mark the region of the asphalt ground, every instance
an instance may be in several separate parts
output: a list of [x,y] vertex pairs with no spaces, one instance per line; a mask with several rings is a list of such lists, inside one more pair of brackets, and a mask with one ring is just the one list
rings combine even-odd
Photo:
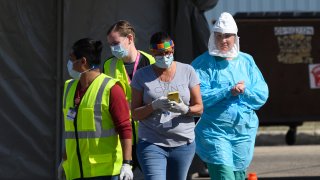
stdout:
[[320,179],[320,145],[295,145],[293,146],[260,146],[256,147],[253,161],[250,166],[248,172],[256,172],[259,179],[264,178],[272,179],[277,178],[286,178],[307,179]]
[[[252,162],[248,170],[248,174],[249,173],[255,172],[259,180],[320,180],[320,145],[299,145],[289,146],[283,145],[285,146],[260,146],[256,147],[254,157]],[[192,180],[208,180],[211,178],[205,177],[199,177],[197,173],[192,175]]]
[[[259,180],[320,180],[320,121],[316,122],[307,122],[297,128],[296,139],[294,145],[287,145],[286,140],[286,134],[289,128],[286,126],[274,126],[260,127],[257,135],[255,151],[253,160],[247,172],[255,172]],[[199,177],[198,168],[202,169],[203,163],[199,162],[199,159],[195,158],[192,166],[190,170],[195,172],[190,173],[190,180],[209,180],[209,177]],[[142,173],[138,170],[134,170],[135,180],[143,180]]]

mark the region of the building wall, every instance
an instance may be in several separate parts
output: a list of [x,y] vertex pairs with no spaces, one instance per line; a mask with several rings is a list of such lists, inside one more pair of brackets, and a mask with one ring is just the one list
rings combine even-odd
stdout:
[[221,13],[227,11],[234,15],[235,13],[240,12],[281,12],[285,11],[294,12],[311,12],[320,11],[320,0],[220,0],[217,5],[213,9],[206,12],[205,14],[210,27],[212,27],[212,21],[218,18]]

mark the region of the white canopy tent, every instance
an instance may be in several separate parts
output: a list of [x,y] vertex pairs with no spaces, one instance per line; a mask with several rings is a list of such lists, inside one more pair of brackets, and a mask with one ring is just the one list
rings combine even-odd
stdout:
[[[126,19],[134,25],[136,32],[138,49],[148,51],[148,44],[151,34],[158,31],[167,31],[175,41],[176,49],[176,59],[182,62],[189,63],[198,55],[206,50],[209,31],[203,12],[215,6],[217,0],[206,1],[202,0],[195,1],[187,0],[141,0],[137,1],[127,0],[48,0],[44,1],[34,0],[1,0],[0,5],[0,60],[2,64],[0,68],[0,117],[2,124],[0,128],[0,175],[1,179],[56,179],[56,168],[61,158],[61,136],[62,130],[61,107],[61,100],[63,84],[68,77],[66,69],[66,63],[72,43],[81,38],[88,37],[102,40],[105,44],[106,38],[106,32],[109,26],[120,19]],[[104,59],[111,55],[106,45],[103,54]]]

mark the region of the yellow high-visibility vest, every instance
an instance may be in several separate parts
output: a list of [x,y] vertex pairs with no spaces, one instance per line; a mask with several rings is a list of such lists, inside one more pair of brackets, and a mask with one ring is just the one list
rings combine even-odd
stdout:
[[[122,85],[123,85],[126,97],[129,103],[131,102],[131,92],[130,81],[128,78],[128,77],[123,61],[124,60],[118,59],[115,57],[113,57],[105,61],[103,68],[103,72],[107,75],[119,80]],[[142,55],[146,56],[149,61],[150,65],[151,64],[155,63],[155,59],[150,55],[144,52],[139,50],[139,51]]]
[[[130,107],[131,99],[131,92],[130,81],[128,76],[124,65],[123,60],[119,59],[115,58],[117,57],[113,57],[105,61],[103,68],[103,72],[107,75],[119,80],[122,85],[124,88],[125,95]],[[155,62],[155,60],[153,56],[151,56],[151,55],[139,50],[139,51],[142,55],[146,56],[149,61],[150,64],[154,64]],[[136,141],[132,144],[136,144],[134,143],[137,142],[138,126],[138,122],[136,121],[134,121],[133,134],[134,132],[135,136]]]
[[100,74],[90,85],[84,95],[77,109],[77,114],[75,119],[70,118],[70,109],[74,108],[74,98],[77,85],[80,81],[76,80],[67,80],[64,87],[63,108],[65,131],[64,133],[67,159],[63,165],[67,179],[81,178],[81,169],[82,171],[83,177],[91,177],[117,175],[120,174],[120,170],[122,165],[122,151],[121,144],[109,111],[109,100],[110,90],[115,84],[118,81],[104,74]]

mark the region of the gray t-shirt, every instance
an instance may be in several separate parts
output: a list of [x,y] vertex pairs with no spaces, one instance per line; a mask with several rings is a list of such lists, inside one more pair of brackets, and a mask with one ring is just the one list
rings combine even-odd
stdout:
[[[140,121],[138,133],[139,139],[161,146],[170,147],[177,147],[194,141],[194,130],[195,124],[192,116],[184,115],[177,113],[167,112],[169,111],[156,110],[146,118]],[[167,96],[167,92],[179,91],[179,94],[185,104],[189,106],[190,98],[190,89],[199,84],[199,80],[192,66],[182,63],[176,62],[176,72],[172,81],[168,82],[162,82],[156,75],[151,65],[140,69],[136,73],[131,83],[131,87],[143,92],[143,104],[149,104],[154,100],[162,96]]]

